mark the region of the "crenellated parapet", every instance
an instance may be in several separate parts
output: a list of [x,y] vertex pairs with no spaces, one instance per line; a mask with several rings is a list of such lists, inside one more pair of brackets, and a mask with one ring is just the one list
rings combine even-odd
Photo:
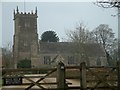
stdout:
[[37,6],[34,13],[33,10],[30,12],[20,12],[18,6],[17,7],[16,11],[14,8],[14,20],[17,19],[15,18],[20,16],[21,17],[33,17],[33,16],[37,18],[38,17],[37,14]]

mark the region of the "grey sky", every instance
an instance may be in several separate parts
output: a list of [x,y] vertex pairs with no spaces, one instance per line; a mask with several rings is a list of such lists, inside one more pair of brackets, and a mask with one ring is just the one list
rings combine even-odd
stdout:
[[15,7],[18,6],[20,12],[25,10],[26,11],[28,12],[32,10],[34,11],[36,6],[37,6],[38,10],[38,27],[39,39],[40,37],[40,36],[43,32],[51,29],[55,31],[58,35],[61,41],[65,41],[62,39],[66,39],[67,38],[66,35],[67,30],[73,30],[76,26],[77,23],[82,22],[87,26],[89,30],[92,30],[101,24],[108,24],[113,30],[116,34],[117,36],[117,17],[112,17],[111,15],[117,14],[117,9],[104,9],[99,7],[95,5],[91,2],[54,2],[37,2],[33,3],[33,2],[28,3],[28,2],[25,3],[26,9],[24,9],[24,3],[22,2],[16,3],[18,2],[5,2],[3,3],[2,4],[2,42],[3,46],[6,46],[8,42],[13,42],[14,27],[13,14],[13,10],[17,8]]

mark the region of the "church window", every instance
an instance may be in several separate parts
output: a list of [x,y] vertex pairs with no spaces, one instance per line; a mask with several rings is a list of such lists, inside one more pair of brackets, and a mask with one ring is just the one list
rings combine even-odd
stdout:
[[50,65],[51,57],[49,56],[44,56],[44,64],[46,64]]
[[75,64],[74,56],[68,56],[68,64]]
[[97,66],[101,66],[101,62],[100,58],[97,58]]

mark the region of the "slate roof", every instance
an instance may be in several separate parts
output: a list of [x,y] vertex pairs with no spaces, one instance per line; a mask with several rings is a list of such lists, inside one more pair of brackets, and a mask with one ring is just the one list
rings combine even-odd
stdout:
[[[74,43],[70,42],[40,42],[40,54],[50,54],[65,53],[73,53],[73,48],[75,47]],[[86,53],[87,51],[87,55],[92,56],[105,56],[105,53],[103,48],[98,44],[94,44],[96,43],[92,44],[84,44],[83,47],[85,51]]]

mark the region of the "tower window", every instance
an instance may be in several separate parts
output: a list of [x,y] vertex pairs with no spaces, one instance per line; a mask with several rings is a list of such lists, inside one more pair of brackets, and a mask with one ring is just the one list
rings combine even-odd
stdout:
[[50,65],[51,57],[49,56],[44,56],[44,64],[46,64]]

